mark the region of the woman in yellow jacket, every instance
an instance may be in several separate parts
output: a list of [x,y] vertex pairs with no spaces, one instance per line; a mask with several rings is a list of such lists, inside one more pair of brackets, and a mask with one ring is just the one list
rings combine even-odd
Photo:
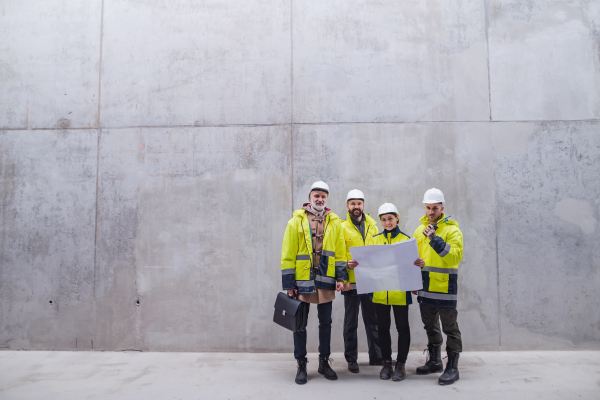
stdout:
[[[382,369],[380,373],[380,379],[391,379],[395,381],[401,381],[406,377],[405,365],[410,345],[410,332],[408,314],[409,306],[412,302],[411,293],[402,291],[374,292],[372,300],[375,306],[382,358]],[[373,236],[373,245],[384,245],[396,243],[410,239],[408,235],[400,231],[398,227],[399,218],[397,209],[392,203],[384,203],[379,209],[378,213],[384,230],[381,234]],[[395,323],[398,334],[398,353],[395,368],[392,371],[392,347],[390,331],[391,322],[390,311],[393,310]]]

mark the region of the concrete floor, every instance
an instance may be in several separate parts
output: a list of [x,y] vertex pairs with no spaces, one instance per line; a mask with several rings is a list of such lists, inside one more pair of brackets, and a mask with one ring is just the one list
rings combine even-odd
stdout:
[[[331,355],[340,380],[333,382],[327,381],[317,373],[317,354],[309,355],[309,383],[303,386],[294,385],[295,364],[291,354],[205,353],[80,352],[34,351],[1,351],[0,356],[0,399],[171,399],[323,399],[456,399],[600,399],[600,351],[558,352],[464,352],[460,361],[461,379],[452,386],[442,387],[437,384],[438,373],[432,376],[415,376],[414,369],[425,359],[421,353],[410,352],[408,364],[409,375],[404,382],[383,381],[378,378],[379,367],[360,363],[361,372],[357,375],[348,373],[342,354]],[[362,353],[359,360],[366,360],[366,355]]]

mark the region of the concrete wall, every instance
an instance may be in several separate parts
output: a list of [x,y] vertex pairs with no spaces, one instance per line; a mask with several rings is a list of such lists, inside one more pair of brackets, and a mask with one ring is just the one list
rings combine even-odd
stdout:
[[[292,210],[301,206],[314,179],[326,180],[333,190],[329,205],[343,216],[346,191],[357,187],[367,194],[367,211],[373,214],[382,202],[394,202],[401,211],[401,229],[412,233],[422,213],[421,196],[430,187],[442,188],[448,200],[446,211],[459,222],[465,237],[465,256],[459,278],[459,319],[466,350],[600,348],[599,269],[600,155],[600,1],[501,0],[360,1],[226,0],[66,1],[3,0],[0,11],[0,347],[14,349],[70,349],[196,351],[292,351],[291,335],[271,322],[274,298],[280,287],[279,255],[282,235]],[[343,300],[334,301],[333,350],[342,350]],[[410,311],[413,349],[423,348],[426,341],[416,306]],[[317,350],[315,309],[310,318],[310,350]],[[361,327],[360,349],[366,349]]]

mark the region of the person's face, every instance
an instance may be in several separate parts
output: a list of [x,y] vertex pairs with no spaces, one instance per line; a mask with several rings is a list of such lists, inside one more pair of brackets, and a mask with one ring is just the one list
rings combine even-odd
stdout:
[[364,210],[364,204],[363,200],[354,199],[350,199],[347,204],[347,208],[351,216],[355,218],[356,219],[361,216]]
[[394,229],[398,224],[399,222],[399,218],[397,215],[393,214],[385,214],[381,216],[380,217],[380,218],[382,225],[384,229],[390,231]]
[[325,192],[316,190],[311,192],[309,196],[309,200],[310,202],[318,207],[325,207],[328,198],[328,194]]
[[441,203],[435,203],[431,204],[425,204],[424,208],[430,223],[434,223],[440,218],[444,208]]

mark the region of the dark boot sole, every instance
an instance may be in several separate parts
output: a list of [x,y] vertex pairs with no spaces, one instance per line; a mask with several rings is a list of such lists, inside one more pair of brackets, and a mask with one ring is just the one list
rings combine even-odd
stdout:
[[348,368],[349,372],[357,374],[358,372],[359,374],[359,372],[358,368],[357,370],[349,369]]
[[327,379],[330,380],[334,381],[332,380],[337,380],[338,378],[337,376],[331,377],[326,376],[323,372],[319,371],[317,372],[322,375]]
[[388,380],[392,377],[391,376],[387,377],[383,376],[383,378],[380,374],[380,379],[384,380]]
[[296,381],[294,382],[299,385],[303,385],[307,383],[307,381],[302,382]]
[[447,382],[443,382],[438,380],[438,383],[443,386],[447,386],[452,384],[459,380],[459,379],[458,375],[457,378],[455,380]]
[[392,380],[398,382],[404,380],[406,377],[407,376],[397,377],[392,376]]
[[418,375],[430,375],[428,374],[443,372],[443,367],[439,367],[441,368],[434,370],[430,370],[426,372],[421,372],[417,370],[416,373]]

